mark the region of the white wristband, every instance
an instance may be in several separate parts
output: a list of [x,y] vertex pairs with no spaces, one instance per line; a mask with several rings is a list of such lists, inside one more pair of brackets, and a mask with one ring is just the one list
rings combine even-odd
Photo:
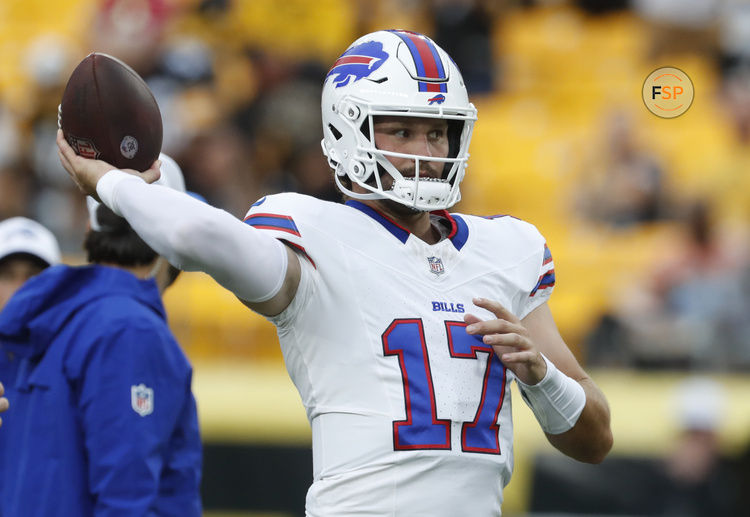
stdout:
[[556,368],[554,364],[542,354],[547,366],[545,377],[538,383],[534,385],[528,385],[517,379],[523,399],[531,409],[542,428],[547,434],[560,434],[569,430],[575,425],[586,403],[586,397],[584,389],[579,383]]

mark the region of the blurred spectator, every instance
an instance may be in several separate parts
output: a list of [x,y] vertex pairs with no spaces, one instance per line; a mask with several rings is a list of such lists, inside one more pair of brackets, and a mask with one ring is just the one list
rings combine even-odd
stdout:
[[0,169],[18,161],[21,154],[21,140],[18,128],[18,121],[16,116],[7,107],[0,103]]
[[223,111],[213,90],[215,54],[203,42],[196,38],[178,36],[167,40],[161,45],[151,50],[153,62],[150,67],[139,71],[149,86],[159,105],[162,115],[164,130],[162,150],[176,154],[186,146],[196,134],[209,128],[217,122]]
[[712,218],[711,207],[699,201],[690,210],[678,241],[666,247],[654,269],[643,283],[621,291],[613,313],[605,315],[587,340],[589,364],[631,366],[648,368],[735,369],[750,369],[750,324],[747,320],[748,292],[743,283],[749,264],[746,250],[740,237],[723,234]]
[[490,0],[432,0],[433,7],[431,11],[434,18],[434,40],[452,56],[461,72],[470,94],[481,94],[493,91],[495,83],[495,58],[493,54],[493,32],[496,16],[499,11],[498,3]]
[[[611,455],[600,465],[592,466],[549,454],[541,454],[536,458],[531,493],[530,512],[535,515],[617,515],[667,517],[704,517],[745,515],[747,508],[740,503],[741,478],[738,474],[736,460],[723,452],[720,446],[720,433],[729,407],[723,387],[711,378],[691,377],[680,381],[667,399],[665,422],[675,430],[663,452],[646,456],[635,454]],[[643,401],[646,405],[654,401]],[[637,411],[632,416],[638,418]]]
[[249,205],[248,201],[259,192],[259,187],[254,181],[250,154],[242,135],[235,127],[225,123],[198,134],[193,137],[178,158],[183,165],[186,182],[189,189],[201,193],[213,206],[219,206],[238,217],[243,216]]
[[174,13],[171,9],[171,4],[177,4],[166,0],[104,0],[99,3],[90,35],[89,47],[115,56],[127,63],[142,75],[153,67],[161,53],[153,51],[159,48],[170,18]]
[[650,57],[654,60],[659,60],[667,56],[683,53],[694,55],[703,55],[710,58],[714,58],[718,49],[717,38],[717,28],[722,0],[632,0],[633,9],[649,24],[651,42]]
[[[283,191],[295,191],[331,199],[332,176],[320,149],[321,136],[319,99],[326,70],[321,64],[310,61],[292,63],[280,57],[276,58],[268,52],[252,52],[252,58],[256,67],[259,86],[258,95],[250,105],[235,115],[235,123],[244,131],[244,135],[250,145],[250,159],[252,164],[253,186],[257,195]],[[245,199],[244,210],[248,207],[252,199],[249,194]]]
[[304,193],[322,199],[335,202],[342,201],[341,193],[335,185],[331,169],[320,151],[320,145],[316,142],[302,147],[295,152],[291,161],[291,172],[294,179],[297,192]]
[[737,515],[736,501],[738,494],[737,480],[726,462],[722,460],[719,441],[719,433],[726,408],[726,396],[720,384],[706,378],[691,378],[682,382],[677,388],[673,402],[678,426],[678,433],[663,465],[663,489],[648,505],[656,510],[655,515],[678,517],[697,517],[719,515]]
[[750,224],[750,176],[747,172],[750,164],[750,54],[747,61],[727,71],[721,80],[721,87],[718,91],[718,101],[724,112],[727,125],[723,133],[727,136],[722,139],[722,148],[716,152],[712,160],[710,173],[703,176],[701,186],[703,191],[708,193],[716,200],[722,216],[744,226]]
[[51,230],[57,237],[63,251],[68,252],[80,249],[80,227],[85,217],[80,205],[80,196],[72,192],[67,175],[60,165],[54,146],[57,127],[57,110],[68,75],[76,64],[76,50],[71,43],[64,38],[47,34],[42,34],[30,40],[23,53],[24,70],[30,82],[26,89],[34,102],[10,118],[14,124],[12,141],[17,146],[9,168],[0,174],[16,184],[0,190],[0,214],[29,216]]
[[22,216],[29,215],[29,208],[31,204],[32,194],[32,186],[33,178],[29,173],[18,166],[0,166],[0,220],[15,216]]
[[54,235],[46,228],[35,221],[22,217],[15,217],[0,221],[0,311],[13,294],[30,278],[52,265],[59,263],[61,259],[59,245]]
[[582,214],[590,220],[622,227],[640,223],[650,222],[665,218],[669,212],[664,170],[656,157],[642,147],[636,136],[632,119],[628,113],[617,111],[605,118],[602,134],[603,142],[595,142],[591,147],[595,150],[584,165],[581,180],[576,183],[577,203]]
[[743,69],[747,70],[750,65],[750,4],[744,0],[724,0],[721,7],[719,18],[719,37],[718,42],[720,53],[720,64],[724,75]]
[[[384,29],[409,29],[419,33],[430,34],[433,28],[431,24],[432,18],[430,10],[433,0],[379,0],[375,2],[368,0],[357,0],[357,34],[363,34]],[[340,48],[338,52],[343,52],[344,48]]]
[[731,129],[737,143],[742,146],[750,145],[750,61],[745,65],[739,65],[727,71],[722,80],[720,92],[721,103],[727,114]]

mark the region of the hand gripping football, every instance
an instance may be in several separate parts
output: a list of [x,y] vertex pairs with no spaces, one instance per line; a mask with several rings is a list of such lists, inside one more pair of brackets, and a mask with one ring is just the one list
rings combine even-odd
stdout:
[[58,112],[58,124],[71,147],[81,156],[103,160],[117,167],[144,171],[149,168],[158,157],[161,149],[163,132],[162,120],[158,104],[146,83],[133,69],[118,59],[103,53],[91,53],[80,62],[68,80]]

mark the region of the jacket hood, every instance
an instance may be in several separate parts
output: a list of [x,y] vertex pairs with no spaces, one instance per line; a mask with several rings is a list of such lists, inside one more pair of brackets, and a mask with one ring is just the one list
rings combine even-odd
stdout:
[[156,283],[153,279],[141,280],[128,271],[112,267],[95,265],[76,267],[58,265],[49,268],[27,281],[12,297],[0,313],[0,346],[22,357],[30,358],[43,354],[63,325],[83,307],[96,299],[124,294],[135,298],[166,320],[166,316]]

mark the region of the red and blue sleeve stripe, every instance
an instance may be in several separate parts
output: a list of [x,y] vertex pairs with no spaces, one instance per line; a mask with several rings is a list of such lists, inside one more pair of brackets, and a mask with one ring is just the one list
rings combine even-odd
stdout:
[[[292,234],[298,237],[302,237],[292,217],[280,214],[264,213],[258,213],[252,214],[245,218],[244,222],[254,228],[280,231]],[[309,260],[313,267],[317,267],[314,261],[307,252],[305,248],[299,244],[286,239],[280,239],[284,242],[302,254]],[[264,198],[253,206],[261,204],[266,199]]]
[[543,266],[548,264],[552,262],[553,261],[551,253],[546,243],[545,243],[544,247],[544,251]]
[[548,271],[540,276],[536,285],[529,295],[532,297],[537,293],[537,291],[553,287],[555,283],[555,273],[554,269]]
[[391,31],[403,40],[410,52],[415,63],[418,79],[423,79],[418,82],[418,87],[420,92],[447,92],[447,82],[448,78],[444,67],[436,47],[432,41],[424,36],[413,32],[405,31]]
[[244,222],[249,225],[259,229],[265,229],[281,231],[289,233],[299,237],[300,235],[299,231],[292,217],[284,215],[267,213],[255,213],[257,214],[252,214],[245,218]]

